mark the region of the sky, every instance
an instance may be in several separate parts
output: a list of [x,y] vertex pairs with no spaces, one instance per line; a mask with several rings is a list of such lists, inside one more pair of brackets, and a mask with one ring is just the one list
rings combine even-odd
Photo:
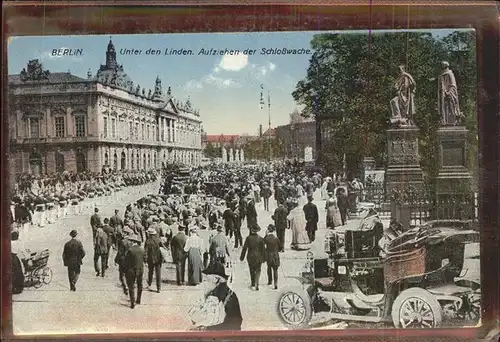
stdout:
[[[335,31],[310,32],[217,33],[153,34],[131,35],[120,35],[13,37],[9,38],[8,53],[8,74],[17,74],[25,67],[29,59],[39,59],[45,69],[51,72],[68,72],[86,79],[89,68],[94,76],[101,65],[105,63],[105,53],[110,37],[116,49],[118,62],[136,85],[153,90],[156,77],[160,77],[164,92],[170,86],[174,97],[184,101],[189,97],[193,107],[199,109],[205,132],[209,134],[257,134],[260,124],[267,130],[269,113],[267,103],[269,91],[272,127],[289,124],[289,116],[298,106],[291,95],[297,83],[306,76],[311,54],[261,55],[261,49],[279,48],[296,49],[309,49],[311,39],[316,34]],[[240,49],[240,54],[228,55],[198,55],[201,49],[212,49]],[[81,56],[52,56],[52,50],[61,48],[84,49]],[[171,49],[191,49],[195,55],[165,55],[164,50]],[[426,30],[441,38],[456,30]],[[121,49],[142,50],[138,55],[121,54]],[[261,85],[264,89],[265,109],[260,109]],[[161,50],[161,55],[146,54],[148,49]],[[245,49],[256,49],[253,55],[243,54]],[[362,31],[336,31],[344,34]]]

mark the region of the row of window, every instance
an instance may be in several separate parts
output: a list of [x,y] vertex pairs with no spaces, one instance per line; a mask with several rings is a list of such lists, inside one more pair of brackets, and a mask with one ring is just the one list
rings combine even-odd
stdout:
[[[29,128],[28,136],[31,138],[39,138],[41,135],[41,120],[38,118],[28,118],[28,130]],[[86,117],[83,115],[75,116],[74,125],[75,123],[75,137],[86,137]],[[66,122],[65,117],[55,117],[55,136],[61,138],[66,136]]]

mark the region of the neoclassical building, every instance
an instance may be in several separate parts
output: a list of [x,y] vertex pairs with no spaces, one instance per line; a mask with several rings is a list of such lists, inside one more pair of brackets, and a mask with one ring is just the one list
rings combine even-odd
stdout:
[[104,166],[116,170],[147,170],[161,168],[162,164],[174,162],[195,166],[201,164],[201,142],[202,123],[198,110],[193,109],[189,97],[185,103],[173,97],[170,87],[165,92],[158,76],[152,89],[147,90],[133,83],[124,71],[123,66],[117,63],[115,47],[110,39],[106,53],[106,61],[94,75],[89,71],[86,79],[67,73],[52,73],[44,69],[37,59],[29,61],[26,69],[15,75],[9,75],[9,159],[11,175],[22,173],[50,173],[66,171],[83,171],[100,172]]

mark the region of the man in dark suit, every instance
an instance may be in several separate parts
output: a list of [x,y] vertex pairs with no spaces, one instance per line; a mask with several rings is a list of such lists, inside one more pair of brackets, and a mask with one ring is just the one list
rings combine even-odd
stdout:
[[285,233],[288,226],[287,215],[288,217],[288,209],[284,206],[283,202],[279,202],[278,208],[276,209],[272,218],[274,220],[276,231],[277,237],[279,241],[279,251],[284,253]]
[[258,231],[260,231],[260,227],[258,225],[254,225],[250,230],[250,234],[245,240],[240,258],[241,261],[243,261],[248,250],[247,260],[249,267],[250,274],[251,280],[251,287],[257,291],[259,290],[259,281],[261,270],[261,266],[265,259],[265,250],[264,239],[258,235]]
[[249,230],[256,225],[257,225],[257,213],[255,205],[255,200],[253,196],[250,195],[246,198],[248,198],[247,209],[246,213],[247,221],[247,226]]
[[278,269],[280,265],[280,259],[279,255],[280,247],[280,243],[279,239],[275,236],[275,229],[274,225],[270,224],[268,228],[266,237],[264,238],[265,250],[265,258],[267,265],[268,285],[272,285],[274,279],[274,289],[278,289]]
[[101,219],[99,214],[99,209],[97,208],[94,209],[94,213],[91,217],[90,222],[92,229],[93,239],[94,241],[97,229],[98,228],[101,226]]
[[313,198],[312,196],[308,196],[308,203],[303,207],[304,215],[305,213],[306,225],[306,230],[308,234],[309,238],[309,239],[312,243],[315,239],[315,234],[318,227],[319,216],[317,207],[313,202]]
[[115,215],[110,218],[110,222],[109,223],[111,227],[115,229],[115,232],[121,231],[122,230],[124,226],[123,221],[118,215],[119,211],[117,208],[115,211]]
[[[130,305],[132,309],[135,307],[135,304],[141,304],[142,286],[144,266],[144,251],[140,244],[140,238],[136,235],[129,235],[128,240],[132,243],[128,250],[126,254],[124,259],[124,263],[125,275],[129,291]],[[137,297],[135,297],[135,285],[137,285]]]
[[342,224],[344,226],[347,222],[347,213],[349,206],[349,201],[344,188],[339,188],[338,187],[336,196],[337,198],[337,203],[340,213]]
[[148,285],[150,288],[152,284],[153,272],[155,272],[156,284],[157,289],[157,293],[159,293],[161,288],[161,275],[162,257],[160,249],[161,241],[157,234],[156,230],[154,228],[150,228],[147,230],[148,236],[144,244],[145,261],[148,265]]
[[183,224],[179,224],[178,228],[179,232],[172,238],[171,245],[171,252],[173,261],[176,266],[176,275],[177,285],[184,285],[185,281],[186,256],[184,249],[187,239],[185,232],[186,226]]
[[85,252],[82,243],[76,238],[77,234],[77,230],[73,230],[69,233],[72,239],[65,244],[63,252],[63,260],[64,264],[68,269],[68,277],[71,291],[76,291],[76,285],[81,269],[82,261],[85,255]]

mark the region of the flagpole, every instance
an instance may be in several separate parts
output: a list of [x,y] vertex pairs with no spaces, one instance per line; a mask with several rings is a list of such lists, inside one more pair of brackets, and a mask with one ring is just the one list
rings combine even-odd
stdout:
[[270,96],[270,92],[268,89],[268,113],[269,119],[268,123],[269,141],[269,160],[271,163],[272,158],[271,139],[271,107]]

